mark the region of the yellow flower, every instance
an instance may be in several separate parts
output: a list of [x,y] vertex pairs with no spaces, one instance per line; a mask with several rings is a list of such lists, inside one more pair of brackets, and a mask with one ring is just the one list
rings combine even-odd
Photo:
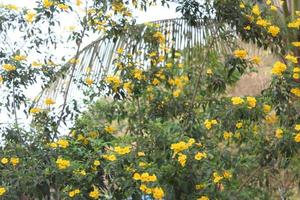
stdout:
[[300,73],[300,67],[295,67],[293,70],[294,73]]
[[76,6],[81,6],[82,2],[81,0],[76,0]]
[[248,54],[246,50],[241,50],[239,49],[234,51],[234,56],[238,58],[244,59]]
[[272,1],[270,0],[266,0],[266,4],[269,5],[271,5]]
[[116,76],[108,76],[105,80],[105,81],[113,86],[113,88],[116,88],[120,86],[121,82],[120,78]]
[[112,126],[106,126],[104,129],[105,131],[111,134],[115,132],[116,132],[116,128]]
[[159,43],[163,43],[165,40],[165,39],[164,35],[160,32],[156,32],[153,36]]
[[274,65],[272,69],[272,74],[276,75],[281,76],[283,72],[287,69],[287,66],[283,63],[279,61],[277,61]]
[[283,136],[283,130],[281,128],[277,128],[275,132],[275,137],[279,139],[281,139]]
[[152,192],[153,194],[154,199],[162,200],[164,196],[164,192],[162,188],[158,187],[155,187]]
[[161,83],[160,82],[157,78],[154,78],[152,82],[153,85],[157,85]]
[[3,78],[0,74],[0,84],[4,83],[3,82]]
[[280,31],[280,28],[277,26],[270,26],[268,29],[268,33],[272,33],[270,34],[274,37],[276,37]]
[[299,73],[294,73],[293,76],[294,79],[299,79],[300,77]]
[[235,105],[239,105],[244,103],[244,100],[240,97],[232,97],[231,100],[232,104]]
[[294,129],[298,131],[300,131],[300,124],[296,124]]
[[292,42],[292,45],[296,47],[300,47],[300,42]]
[[66,148],[69,146],[69,142],[67,140],[61,139],[56,142],[58,145],[60,147],[65,149]]
[[201,153],[203,152],[198,152],[195,156],[194,158],[197,160],[200,160],[207,157],[207,154],[205,152]]
[[88,77],[85,79],[85,83],[89,86],[91,86],[94,82],[92,78]]
[[14,166],[17,166],[15,165],[19,164],[20,161],[19,158],[15,157],[13,157],[10,159],[10,163]]
[[93,199],[99,199],[100,195],[100,193],[99,189],[95,186],[93,184],[93,192],[92,190],[89,194],[89,198],[90,197]]
[[114,148],[114,151],[120,155],[124,155],[130,153],[131,149],[131,146],[127,146],[122,148],[123,147],[118,146]]
[[258,25],[264,27],[268,27],[266,26],[270,25],[270,22],[266,21],[268,20],[262,19],[258,19],[256,23]]
[[181,141],[178,143],[171,144],[171,150],[173,150],[175,154],[176,154],[189,148],[190,147],[189,144],[183,141]]
[[133,77],[138,80],[142,80],[143,78],[143,71],[139,69],[137,69],[137,68],[133,70]]
[[178,89],[173,92],[173,96],[176,98],[180,96],[181,91],[182,90]]
[[298,63],[298,61],[297,57],[294,56],[290,54],[288,54],[285,58],[289,61],[296,64]]
[[81,61],[78,59],[72,58],[69,62],[72,64],[77,64]]
[[289,23],[288,26],[290,28],[292,28],[299,29],[300,25],[300,20],[296,20],[294,21]]
[[199,184],[195,185],[195,187],[196,190],[201,190],[205,188],[206,187],[205,184]]
[[267,123],[269,124],[273,124],[276,123],[278,118],[277,117],[275,112],[273,113],[272,113],[267,116],[266,115],[266,119],[265,117]]
[[16,66],[14,66],[10,64],[5,64],[2,66],[3,70],[10,72],[8,71],[12,71],[16,70]]
[[300,142],[300,133],[299,133],[294,137],[294,141],[298,143]]
[[243,123],[242,122],[238,122],[236,125],[236,129],[237,128],[239,129],[243,127]]
[[55,103],[55,101],[51,98],[46,98],[44,102],[45,104],[49,106],[50,105],[56,104]]
[[93,165],[98,166],[100,166],[100,161],[99,160],[95,160],[93,163]]
[[65,11],[69,9],[69,6],[64,4],[58,4],[58,8],[59,8]]
[[75,196],[80,193],[80,189],[76,189],[72,191],[71,190],[68,194],[70,198],[71,196],[71,198]]
[[251,26],[249,25],[247,26],[246,27],[245,25],[244,30],[248,31],[251,30]]
[[42,112],[42,109],[35,107],[36,108],[31,108],[29,112],[32,114],[36,114],[37,113]]
[[223,134],[223,138],[226,140],[228,140],[232,137],[233,133],[232,132],[228,132],[226,130]]
[[263,106],[263,110],[265,113],[269,113],[271,110],[271,106],[266,104],[264,105]]
[[145,155],[145,153],[143,152],[138,152],[138,156],[140,157],[144,157]]
[[253,97],[247,97],[248,108],[251,109],[255,107],[256,105],[256,99]]
[[115,155],[103,155],[102,157],[107,160],[110,161],[115,161],[117,159]]
[[214,179],[213,180],[214,183],[219,183],[223,178],[223,176],[221,176],[216,172],[214,172],[213,175]]
[[122,48],[118,48],[117,51],[118,54],[123,54],[124,53],[124,49]]
[[210,199],[206,196],[202,196],[199,198],[196,199],[198,200],[208,200]]
[[62,170],[67,168],[70,167],[70,161],[69,160],[65,160],[61,158],[59,158],[56,160],[56,164],[58,168]]
[[185,154],[181,154],[181,152],[178,157],[178,161],[182,167],[184,167],[186,163],[187,156]]
[[6,188],[2,187],[0,187],[0,196],[3,196],[6,192]]
[[138,173],[134,173],[133,178],[135,180],[141,180],[141,175]]
[[206,119],[204,122],[204,127],[205,125],[206,129],[210,130],[214,124],[215,125],[218,124],[217,120],[212,119],[214,120],[210,120]]
[[231,172],[230,172],[226,170],[225,172],[224,170],[223,176],[225,179],[229,179],[233,177],[232,176]]
[[143,192],[146,192],[147,186],[145,184],[140,184],[142,185],[138,188]]
[[244,3],[241,2],[239,6],[241,9],[244,9],[245,7]]
[[297,96],[298,97],[300,97],[300,89],[298,88],[292,88],[291,91],[291,93]]
[[5,158],[5,157],[1,159],[1,163],[5,165],[6,164],[7,164],[9,160],[7,159],[9,158]]
[[51,148],[57,148],[58,144],[57,146],[57,143],[52,142],[48,144]]
[[257,56],[253,56],[255,57],[252,57],[251,62],[258,65],[261,61],[261,58]]
[[212,75],[213,73],[212,69],[207,69],[206,73],[209,75]]
[[272,11],[277,11],[278,9],[276,6],[272,5],[270,7],[271,12]]
[[36,13],[33,11],[28,11],[25,16],[25,20],[29,23],[32,23],[35,19]]
[[255,4],[255,6],[253,6],[252,11],[252,13],[258,16],[262,13],[261,12],[258,4]]
[[46,8],[48,8],[54,5],[55,4],[51,1],[47,0],[43,0],[43,6]]

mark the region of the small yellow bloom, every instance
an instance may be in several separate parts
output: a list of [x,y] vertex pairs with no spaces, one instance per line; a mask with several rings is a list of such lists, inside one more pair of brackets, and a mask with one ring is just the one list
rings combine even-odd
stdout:
[[32,114],[34,114],[42,112],[42,109],[35,107],[33,108],[31,108],[29,112]]
[[19,158],[15,157],[13,157],[10,159],[10,163],[14,166],[18,165],[20,161]]
[[205,152],[201,153],[203,152],[198,152],[195,156],[194,158],[197,160],[200,160],[204,158],[207,158],[207,154]]
[[271,110],[271,106],[267,104],[265,104],[264,106],[263,104],[263,109],[264,113],[269,113]]
[[155,187],[152,192],[153,194],[154,199],[162,200],[164,196],[164,192],[162,188],[158,187]]
[[43,0],[43,6],[46,8],[48,8],[54,5],[55,4],[51,1],[47,0]]
[[138,152],[138,156],[140,157],[144,157],[145,155],[145,153],[143,152]]
[[240,97],[232,97],[231,100],[232,104],[235,105],[239,105],[244,103],[244,100]]
[[292,42],[292,45],[296,47],[300,47],[300,42]]
[[251,62],[257,65],[260,64],[261,60],[261,58],[257,56],[255,56],[251,58]]
[[298,97],[300,97],[300,89],[298,88],[292,88],[291,91],[291,93]]
[[244,30],[248,31],[251,30],[251,26],[249,25],[247,26],[246,27],[245,25]]
[[181,92],[181,91],[182,90],[178,89],[173,92],[173,96],[176,98],[180,96]]
[[95,186],[93,184],[93,190],[89,193],[89,197],[91,197],[93,199],[99,199],[100,195],[100,193],[99,189]]
[[186,164],[186,162],[187,156],[185,154],[181,154],[181,152],[178,157],[178,161],[183,168]]
[[228,140],[232,137],[233,133],[232,132],[228,132],[226,130],[223,134],[223,138],[226,140]]
[[255,4],[255,6],[253,6],[252,11],[252,13],[258,16],[261,14],[260,8],[258,4]]
[[258,19],[256,23],[258,25],[264,27],[268,27],[266,26],[270,25],[270,22],[264,19]]
[[294,140],[295,142],[299,143],[300,141],[300,133],[299,133],[295,135]]
[[206,196],[202,196],[199,198],[196,199],[198,200],[208,200],[210,199]]
[[276,75],[281,76],[283,72],[287,69],[287,66],[283,63],[279,61],[277,61],[274,65],[272,69],[272,74]]
[[29,23],[32,23],[35,19],[36,13],[33,11],[28,11],[25,16],[25,20]]
[[58,4],[58,8],[63,9],[61,10],[67,11],[69,8],[69,6],[64,4]]
[[246,50],[243,50],[239,49],[234,51],[234,56],[237,58],[245,59],[248,54]]
[[299,63],[298,62],[298,58],[290,54],[288,54],[285,58],[289,61],[295,64]]
[[275,137],[279,139],[281,139],[283,136],[283,130],[281,128],[277,128],[275,132]]
[[0,187],[0,196],[3,196],[6,192],[6,188],[4,187]]
[[14,60],[19,61],[21,61],[26,60],[27,57],[23,55],[15,55],[14,58]]
[[60,139],[56,142],[58,146],[65,149],[66,148],[69,146],[69,142],[68,141],[63,139]]
[[102,157],[107,160],[109,161],[113,161],[117,160],[116,156],[114,155],[103,155]]
[[251,109],[255,107],[256,107],[256,99],[253,97],[247,97],[248,108]]
[[135,180],[141,180],[141,175],[138,173],[134,173],[133,178]]
[[55,101],[51,98],[46,98],[44,102],[45,104],[49,106],[50,105],[56,104],[55,103]]
[[212,75],[213,73],[212,69],[207,69],[206,74],[208,75]]
[[3,70],[8,71],[8,72],[16,70],[16,66],[9,64],[5,64],[2,66]]
[[93,164],[93,165],[98,166],[100,166],[100,161],[99,160],[95,160]]
[[245,7],[244,3],[241,2],[239,6],[241,9],[244,9]]
[[1,159],[1,163],[5,165],[6,164],[9,162],[8,158],[5,158],[5,157]]
[[274,37],[275,37],[279,34],[280,30],[281,29],[277,26],[270,26],[268,29],[268,33],[269,33]]
[[221,176],[216,172],[213,173],[213,179],[214,177],[213,182],[215,183],[219,183],[223,178],[223,176]]
[[300,131],[300,124],[296,124],[294,129],[298,131]]
[[85,79],[85,83],[89,86],[91,86],[94,82],[92,78],[88,77]]
[[104,129],[105,131],[111,134],[115,132],[116,132],[116,128],[112,126],[106,126]]
[[225,179],[229,179],[232,178],[232,175],[230,171],[224,171],[223,176]]
[[123,147],[118,146],[114,148],[114,151],[120,155],[124,155],[130,153],[131,149],[131,146],[126,146],[122,148]]
[[70,167],[70,161],[69,160],[65,160],[61,158],[59,158],[56,160],[56,164],[58,168],[62,170],[67,168]]

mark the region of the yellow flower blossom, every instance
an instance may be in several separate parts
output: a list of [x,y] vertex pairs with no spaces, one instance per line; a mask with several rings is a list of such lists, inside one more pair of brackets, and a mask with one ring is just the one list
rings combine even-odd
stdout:
[[6,192],[6,188],[4,187],[0,187],[0,196],[3,196]]
[[251,26],[249,25],[247,26],[246,27],[245,25],[244,30],[248,31],[251,30]]
[[255,4],[252,9],[252,13],[258,16],[261,14],[260,8],[258,4]]
[[287,69],[287,66],[283,63],[279,61],[277,61],[274,65],[272,69],[272,74],[279,76],[281,76],[283,72]]
[[14,157],[10,158],[10,163],[14,166],[18,165],[20,161],[21,160],[17,157]]
[[120,155],[124,155],[130,153],[131,149],[131,146],[127,146],[122,148],[123,147],[118,146],[114,148],[114,151]]
[[210,130],[214,124],[215,125],[218,124],[217,120],[213,119],[213,120],[206,119],[204,122],[204,127],[205,125],[206,129]]
[[300,97],[300,89],[298,88],[292,88],[290,92],[295,95],[295,96]]
[[257,56],[253,56],[250,61],[253,63],[257,65],[260,64],[261,60],[261,58]]
[[231,172],[226,170],[225,172],[224,170],[223,177],[226,179],[231,179],[232,177],[232,176]]
[[245,7],[244,3],[242,1],[239,6],[241,9],[244,9]]
[[9,162],[8,158],[5,157],[1,159],[1,163],[4,165],[8,163]]
[[245,59],[248,54],[246,50],[239,49],[234,51],[234,56],[237,58]]
[[298,131],[300,131],[300,124],[296,124],[294,129]]
[[145,153],[143,152],[138,152],[138,156],[140,157],[144,157],[145,155]]
[[51,1],[47,0],[43,0],[43,5],[45,8],[49,8],[55,4]]
[[65,4],[58,4],[58,8],[60,8],[62,10],[67,11],[69,8],[69,6]]
[[240,97],[232,97],[231,100],[232,104],[235,105],[239,105],[244,103],[244,100]]
[[275,132],[275,137],[279,139],[281,139],[283,136],[283,130],[281,128],[277,128]]
[[247,97],[248,108],[251,109],[255,107],[256,107],[256,99],[253,97]]
[[49,106],[50,105],[56,104],[55,103],[55,101],[51,98],[46,98],[44,102],[45,104]]
[[288,56],[287,54],[285,58],[289,61],[295,64],[299,63],[298,62],[298,61],[297,57],[294,56],[290,54],[288,54]]
[[32,23],[35,19],[36,13],[33,11],[28,11],[24,17],[25,17],[25,19],[28,23]]
[[194,158],[197,160],[202,160],[203,158],[207,158],[207,154],[204,152],[197,152]]
[[4,64],[2,67],[2,69],[9,72],[12,71],[16,70],[16,66],[9,64]]
[[226,140],[228,140],[232,137],[233,133],[232,132],[228,132],[226,130],[223,134],[223,138]]
[[89,86],[91,86],[94,82],[92,78],[88,77],[85,79],[85,83]]
[[66,148],[69,146],[69,142],[68,141],[63,139],[60,139],[56,142],[58,146],[65,149]]
[[210,199],[206,196],[202,196],[199,198],[196,199],[198,200],[208,200]]
[[280,30],[281,29],[277,26],[273,26],[275,25],[271,26],[268,28],[268,33],[269,33],[274,37],[275,37],[279,34]]
[[34,114],[42,112],[42,109],[38,108],[39,107],[35,107],[33,108],[32,108],[28,111],[32,114]]
[[292,45],[295,47],[300,47],[300,42],[292,42]]
[[266,26],[270,25],[270,22],[264,19],[258,19],[256,23],[258,25],[264,27],[268,27]]
[[100,166],[100,161],[99,160],[95,160],[93,163],[93,165],[98,166]]
[[300,143],[300,133],[299,133],[295,135],[294,140],[295,142]]
[[164,196],[164,192],[162,188],[158,187],[155,187],[152,192],[153,194],[154,199],[161,200],[162,200]]
[[277,122],[278,118],[276,115],[275,111],[274,113],[270,113],[270,114],[265,117],[267,118],[265,118],[267,123],[269,124],[273,124]]
[[116,156],[114,155],[103,155],[102,157],[106,160],[110,161],[114,161],[117,160]]
[[116,132],[116,128],[112,126],[106,126],[104,129],[105,131],[111,134]]
[[223,178],[223,176],[221,176],[216,172],[214,172],[213,175],[213,182],[215,183],[219,183]]
[[100,195],[99,187],[98,189],[97,187],[93,185],[93,189],[90,193],[89,191],[89,197],[91,197],[93,199],[99,199]]
[[264,103],[263,108],[264,113],[269,113],[271,110],[271,106],[267,104],[265,104]]
[[78,194],[80,193],[80,189],[76,189],[74,190],[73,190],[68,193],[69,197],[73,198],[74,197]]
[[180,153],[179,152],[178,161],[183,168],[186,164],[186,162],[187,156],[185,154]]
[[156,32],[153,36],[159,43],[163,43],[165,40],[165,39],[164,35],[160,32]]
[[71,161],[67,160],[61,158],[59,158],[56,160],[56,164],[59,169],[62,170],[67,168],[70,167],[70,162]]

